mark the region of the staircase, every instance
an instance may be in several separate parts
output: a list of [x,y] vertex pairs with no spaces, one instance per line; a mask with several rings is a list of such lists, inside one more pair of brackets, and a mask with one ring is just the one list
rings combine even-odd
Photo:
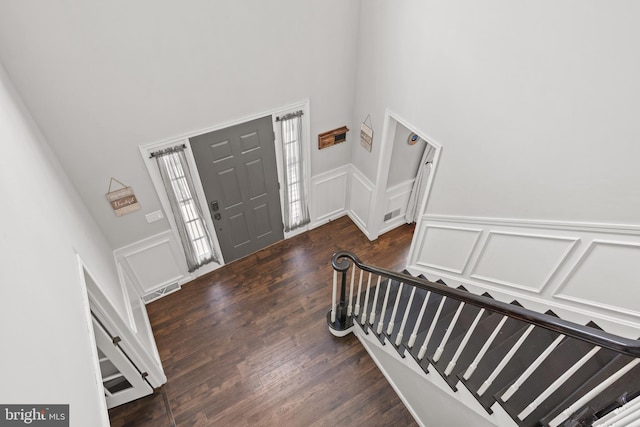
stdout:
[[496,411],[508,414],[507,421],[499,421],[497,425],[538,426],[640,426],[640,398],[634,400],[640,393],[640,342],[607,333],[593,323],[581,325],[561,319],[552,312],[538,313],[524,308],[516,301],[509,303],[494,300],[489,294],[475,295],[462,288],[448,287],[443,281],[431,282],[423,277],[413,277],[406,272],[397,273],[364,264],[352,252],[335,253],[331,261],[334,271],[331,311],[326,315],[330,331],[338,337],[353,332],[366,335],[392,351],[405,364],[428,376],[439,375],[451,393],[465,393],[473,397],[481,409],[489,415]]

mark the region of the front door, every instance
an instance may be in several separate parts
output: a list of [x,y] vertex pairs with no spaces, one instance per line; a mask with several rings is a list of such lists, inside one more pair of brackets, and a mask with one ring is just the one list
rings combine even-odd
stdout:
[[224,259],[227,263],[259,250],[284,238],[275,152],[273,127],[271,116],[262,118],[227,128],[190,138],[191,146]]

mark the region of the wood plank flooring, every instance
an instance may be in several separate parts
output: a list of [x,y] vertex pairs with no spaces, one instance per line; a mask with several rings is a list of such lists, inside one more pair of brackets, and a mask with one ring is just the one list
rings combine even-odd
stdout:
[[[219,269],[184,286],[182,290],[151,303],[147,307],[168,382],[163,388],[166,396],[162,392],[110,410],[111,427],[136,426],[172,426],[171,414],[177,426],[371,426],[415,426],[415,422],[358,340],[352,335],[342,338],[334,338],[327,329],[326,314],[330,306],[332,270],[330,264],[331,255],[338,250],[351,250],[367,263],[399,271],[405,267],[414,226],[405,225],[385,234],[371,243],[346,216],[306,233],[274,245]],[[165,399],[170,407],[168,414]]]

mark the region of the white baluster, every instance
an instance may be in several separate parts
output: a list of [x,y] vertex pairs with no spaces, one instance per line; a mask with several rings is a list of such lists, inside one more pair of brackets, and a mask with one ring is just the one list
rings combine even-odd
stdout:
[[490,386],[497,376],[501,373],[504,368],[524,342],[533,329],[535,325],[530,325],[523,334],[505,356],[503,359],[494,370],[487,380],[486,380],[478,391],[478,395],[482,396]]
[[331,322],[335,324],[336,318],[336,309],[337,287],[337,272],[335,269],[333,272],[333,280],[332,295],[331,316]]
[[524,420],[528,416],[543,402],[560,387],[581,367],[591,359],[602,347],[595,347],[585,355],[568,370],[551,384],[545,391],[532,402],[517,416],[520,420]]
[[462,377],[467,381],[475,371],[475,370],[482,359],[497,336],[499,332],[505,323],[508,319],[508,316],[503,316],[503,317],[492,333],[479,352],[474,360],[469,366]]
[[361,321],[361,325],[365,325],[366,322],[368,301],[369,300],[369,296],[371,281],[371,273],[369,273],[367,285],[365,295],[365,299],[364,303],[362,316]]
[[461,302],[449,325],[443,338],[438,348],[437,348],[433,358],[434,362],[437,362],[441,356],[448,341],[455,327],[458,318],[466,303]]
[[[625,417],[629,414],[634,413],[640,413],[640,397],[637,397],[632,401],[625,404],[621,407],[614,410],[599,420],[594,424],[594,427],[604,426],[608,427],[622,425],[618,423]],[[633,362],[638,362],[640,359],[637,359]]]
[[387,281],[387,288],[385,294],[385,296],[383,302],[382,309],[376,332],[377,334],[381,334],[384,325],[383,324],[389,297],[391,286],[391,281],[389,278]]
[[460,356],[465,348],[480,320],[486,309],[482,308],[476,316],[472,324],[463,338],[454,355],[445,370],[445,376],[449,376],[453,370]]
[[[639,363],[640,363],[640,359],[634,359],[600,384],[591,390],[555,417],[549,424],[550,427],[556,427],[560,425],[574,413],[585,405],[607,388],[622,377]],[[640,399],[636,404],[640,411]],[[620,408],[621,413],[624,407]],[[615,414],[609,421],[614,418]],[[604,417],[601,421],[605,421]],[[604,425],[610,425],[605,423]]]
[[378,275],[378,278],[375,291],[369,320],[369,324],[372,325],[374,324],[376,315],[375,311],[376,309],[379,292],[380,285],[382,277]]
[[405,310],[399,331],[397,335],[395,345],[399,346],[402,341],[403,336],[403,332],[405,328],[406,324],[410,311],[413,299],[416,291],[416,287],[412,287],[412,288],[407,306],[406,305]]
[[403,282],[400,282],[397,294],[391,316],[390,321],[387,328],[387,335],[391,336],[392,333],[395,325],[394,320],[397,314],[397,310],[399,306],[400,298],[401,300],[401,295],[403,288]]
[[431,294],[431,291],[428,291],[422,305],[420,310],[419,315],[414,326],[412,333],[408,342],[408,348],[412,348],[415,343],[417,336],[417,332],[421,323],[427,304]]
[[440,316],[442,310],[447,298],[446,296],[443,296],[441,301],[436,312],[427,334],[419,351],[418,356],[418,360],[422,360],[426,352],[427,347],[435,328]]
[[350,286],[349,301],[347,311],[347,316],[351,316],[352,314],[352,308],[353,296],[354,286],[355,270],[355,266],[352,267],[351,281]]
[[355,306],[354,309],[355,316],[358,316],[360,312],[360,306],[361,290],[363,275],[363,270],[360,270],[360,272],[358,288]]
[[564,339],[565,335],[559,335],[545,350],[521,375],[509,388],[501,397],[501,400],[504,402],[508,401],[512,396],[519,388],[529,377],[542,363],[548,356],[560,343]]

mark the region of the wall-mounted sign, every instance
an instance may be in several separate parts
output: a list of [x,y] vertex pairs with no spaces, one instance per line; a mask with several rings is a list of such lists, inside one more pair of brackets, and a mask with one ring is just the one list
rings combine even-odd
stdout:
[[[140,206],[135,196],[131,187],[127,186],[116,179],[112,177],[110,183],[108,192],[106,193],[106,197],[110,204],[116,216],[120,216],[139,210]],[[124,188],[111,191],[114,180]]]
[[[362,146],[366,148],[370,152],[372,151],[373,129],[373,124],[372,126],[370,115],[368,115],[365,119],[361,124],[360,141]],[[366,122],[369,121],[369,124]]]
[[361,126],[360,139],[361,143],[367,150],[371,152],[372,148],[373,129],[368,126],[364,123],[362,123]]

